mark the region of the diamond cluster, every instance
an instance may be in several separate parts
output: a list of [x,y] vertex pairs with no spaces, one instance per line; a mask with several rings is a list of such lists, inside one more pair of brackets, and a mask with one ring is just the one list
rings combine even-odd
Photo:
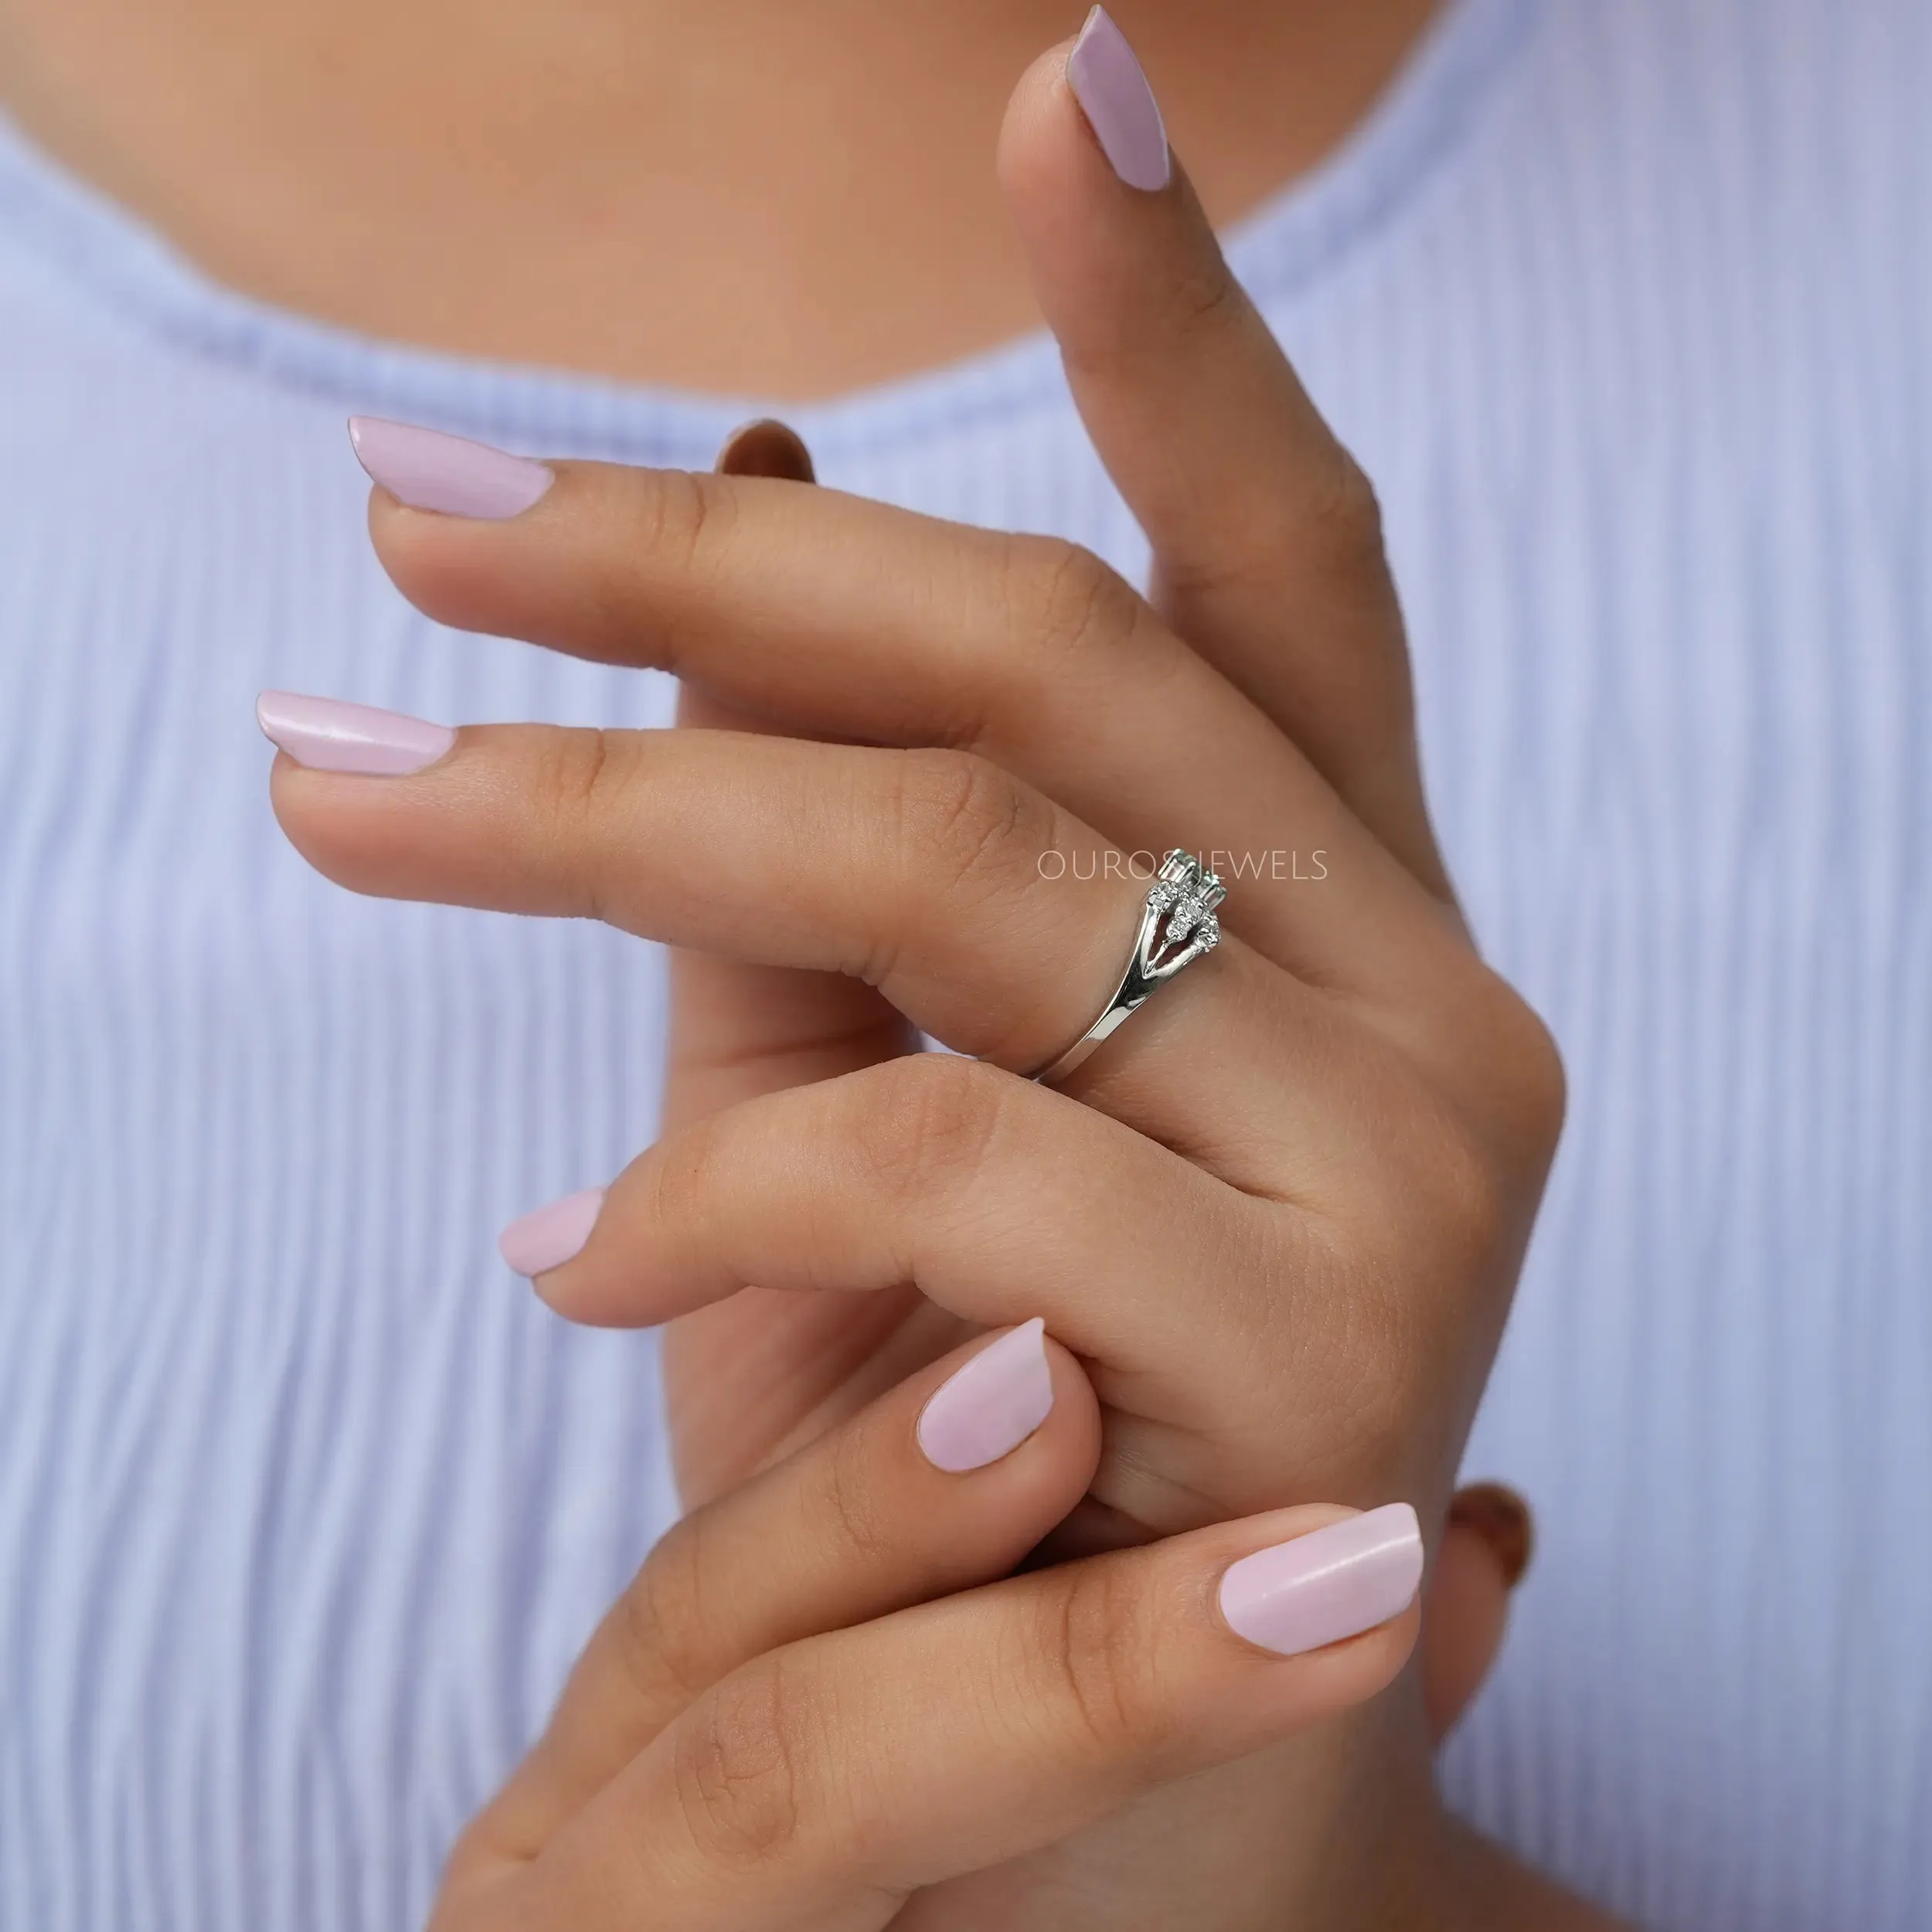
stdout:
[[1205,951],[1218,944],[1221,931],[1215,910],[1226,897],[1226,889],[1216,875],[1204,868],[1192,855],[1177,849],[1167,854],[1148,897],[1149,911],[1166,915],[1162,937],[1163,951],[1196,943]]

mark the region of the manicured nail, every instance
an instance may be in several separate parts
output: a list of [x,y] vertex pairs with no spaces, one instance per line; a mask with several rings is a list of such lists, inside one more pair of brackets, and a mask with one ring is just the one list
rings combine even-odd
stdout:
[[1119,178],[1129,186],[1150,192],[1165,189],[1170,178],[1169,151],[1161,113],[1144,71],[1124,36],[1103,7],[1094,6],[1066,63],[1067,80],[1100,145]]
[[1498,1563],[1507,1588],[1516,1587],[1530,1566],[1535,1548],[1534,1519],[1527,1502],[1512,1489],[1500,1483],[1481,1482],[1465,1486],[1454,1495],[1448,1513],[1449,1524],[1474,1531],[1489,1547]]
[[813,460],[802,438],[788,425],[774,418],[754,420],[740,427],[727,437],[714,466],[717,474],[757,477],[809,483],[816,481]]
[[1040,1427],[1054,1406],[1051,1373],[1043,1345],[1044,1320],[1036,1318],[1003,1335],[967,1362],[930,1399],[917,1423],[917,1440],[925,1457],[942,1471],[962,1473],[992,1464],[1010,1453]]
[[429,429],[375,417],[356,417],[349,424],[354,451],[369,477],[411,508],[474,519],[503,520],[526,511],[546,493],[556,477],[546,464],[478,442]]
[[389,710],[338,700],[269,691],[258,698],[256,715],[261,730],[271,742],[305,767],[319,770],[371,775],[407,775],[422,770],[447,754],[455,743],[456,733],[449,728]]
[[1408,1504],[1394,1504],[1366,1512],[1245,1557],[1231,1566],[1222,1579],[1219,1597],[1223,1617],[1235,1634],[1277,1654],[1296,1655],[1374,1629],[1403,1611],[1414,1597],[1423,1574],[1423,1554],[1417,1514]]
[[589,1189],[569,1196],[517,1219],[502,1230],[498,1243],[503,1260],[519,1274],[533,1279],[570,1261],[583,1250],[598,1218],[606,1193],[603,1189]]

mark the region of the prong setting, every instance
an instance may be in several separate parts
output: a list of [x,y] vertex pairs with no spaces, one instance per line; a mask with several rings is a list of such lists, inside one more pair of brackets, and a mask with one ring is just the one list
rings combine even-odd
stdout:
[[1117,989],[1097,1019],[1070,1049],[1033,1078],[1047,1084],[1057,1083],[1078,1066],[1160,986],[1216,947],[1222,935],[1216,910],[1226,897],[1226,889],[1218,876],[1182,849],[1167,852],[1147,894],[1134,945]]

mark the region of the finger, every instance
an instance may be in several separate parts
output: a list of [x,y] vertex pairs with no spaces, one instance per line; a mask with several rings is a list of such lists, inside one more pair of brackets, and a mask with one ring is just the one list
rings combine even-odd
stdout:
[[1527,1569],[1534,1536],[1529,1506],[1514,1492],[1499,1484],[1481,1483],[1459,1488],[1451,1502],[1447,1530],[1437,1555],[1425,1604],[1420,1658],[1422,1690],[1430,1734],[1438,1743],[1455,1726],[1485,1682],[1499,1653],[1508,1622],[1510,1595]]
[[[917,1038],[904,1021],[874,989],[843,975],[770,967],[715,955],[679,951],[670,962],[671,1020],[662,1114],[666,1127],[675,1127],[756,1094],[828,1077],[917,1047]],[[801,437],[784,423],[766,418],[746,424],[727,439],[715,466],[721,474],[754,475],[810,485],[815,478],[811,457]],[[770,727],[749,710],[687,685],[679,693],[678,723],[685,728],[758,732]]]
[[1006,1575],[1080,1495],[1097,1461],[1100,1427],[1095,1399],[1077,1362],[1033,1321],[992,1338],[981,1338],[930,1366],[838,1428],[672,1527],[595,1634],[573,1672],[543,1740],[467,1835],[452,1874],[458,1878],[536,1855],[555,1832],[702,1692],[764,1651]]
[[[879,1296],[858,1310],[849,1298],[798,1296],[751,1288],[731,1302],[700,1309],[672,1325],[663,1337],[665,1392],[679,1492],[688,1503],[702,1503],[733,1487],[767,1454],[850,1412],[935,1353],[931,1310],[917,1294]],[[757,964],[714,954],[674,948],[669,962],[669,1016],[660,1131],[670,1132],[747,1098],[795,1084],[808,1084],[917,1049],[917,1033],[874,988],[845,975]],[[685,728],[758,731],[760,721],[688,685],[679,692],[679,723]],[[743,1426],[747,1405],[760,1421],[756,1433]]]
[[667,1126],[680,1125],[759,1092],[829,1077],[917,1048],[917,1032],[871,986],[841,974],[764,964],[680,949],[671,961],[671,1024],[662,1117]]
[[815,481],[815,468],[808,446],[796,430],[777,419],[762,418],[745,423],[728,437],[713,468],[719,474],[758,476],[810,485]]
[[1488,1547],[1506,1588],[1513,1590],[1523,1579],[1532,1560],[1535,1543],[1534,1518],[1529,1505],[1517,1492],[1502,1483],[1485,1481],[1462,1486],[1451,1501],[1450,1528],[1472,1533]]
[[1389,1684],[1413,1644],[1422,1553],[1413,1511],[1400,1504],[1359,1515],[1321,1508],[1282,1512],[967,1592],[766,1654],[709,1692],[600,1793],[532,1864],[505,1880],[495,1923],[566,1924],[585,1932],[647,1923],[657,1932],[882,1927],[910,1891],[1056,1842],[1151,1788],[1260,1748],[1367,1699]]
[[1451,1524],[1438,1550],[1427,1595],[1420,1651],[1421,1689],[1430,1737],[1438,1744],[1454,1730],[1488,1678],[1504,1638],[1509,1613],[1509,1591],[1493,1550],[1475,1531]]
[[[835,1423],[946,1346],[930,1307],[916,1294],[877,1297],[859,1309],[848,1299],[771,1294],[753,1287],[730,1303],[694,1311],[664,1335],[665,1388],[679,1491],[688,1503],[700,1503],[737,1485],[747,1471],[803,1435]],[[874,988],[843,975],[796,971],[679,949],[669,961],[670,1019],[662,1118],[666,1131],[757,1094],[823,1079],[917,1048],[917,1033]],[[747,425],[728,440],[716,465],[721,474],[758,474],[807,484],[815,480],[811,456],[795,431],[769,420]],[[765,731],[768,722],[688,684],[679,689],[679,723],[685,728]],[[743,1426],[747,1409],[760,1419],[755,1431]]]
[[530,641],[603,661],[655,665],[759,718],[809,736],[874,743],[968,748],[997,763],[1128,849],[1183,847],[1227,855],[1230,922],[1264,951],[1315,981],[1395,992],[1433,984],[1431,954],[1464,941],[1430,899],[1266,716],[1173,634],[1128,586],[1089,553],[1055,539],[967,529],[825,490],[774,481],[560,463],[548,492],[525,514],[498,521],[422,512],[379,488],[371,497],[370,527],[379,555],[403,592],[439,621]]
[[[1002,135],[999,167],[1046,318],[1058,338],[1076,400],[1097,451],[1152,545],[1161,604],[1181,634],[1285,730],[1361,818],[1432,891],[1447,892],[1422,797],[1406,645],[1372,491],[1308,397],[1262,318],[1235,280],[1185,173],[1169,158],[1153,98],[1119,29],[1097,9],[1078,41],[1043,55],[1015,90]],[[1121,155],[1133,185],[1107,158],[1109,146]]]
[[1509,1616],[1509,1591],[1493,1549],[1474,1531],[1451,1523],[1437,1552],[1427,1595],[1420,1649],[1421,1689],[1430,1736],[1438,1744],[1454,1730],[1486,1680],[1501,1648]]
[[[488,727],[464,730],[442,757],[412,775],[374,779],[277,760],[271,789],[283,828],[311,864],[357,891],[529,913],[597,917],[645,937],[762,964],[843,973],[873,984],[914,1024],[959,1050],[1024,1073],[1046,1066],[1083,1032],[1117,987],[1146,896],[1146,870],[996,766],[957,752],[897,752],[733,734]],[[1177,978],[1074,1077],[1078,1092],[1104,1097],[1148,1133],[1260,1179],[1259,1121],[1283,1137],[1315,1129],[1328,1083],[1365,1077],[1345,1068],[1332,1018],[1309,991],[1233,938]],[[335,757],[315,701],[270,697],[262,702],[269,735],[312,759]],[[1073,850],[1104,858],[1088,875],[1043,877],[1042,855]],[[1279,1074],[1292,1064],[1296,1084],[1284,1097]]]
[[[1284,1471],[1304,1497],[1313,1485],[1379,1479],[1363,1465],[1361,1376],[1329,1372],[1333,1321],[1318,1318],[1325,1237],[1311,1218],[1298,1250],[1283,1210],[1252,1202],[1177,1155],[1095,1111],[951,1056],[925,1055],[743,1104],[650,1148],[614,1182],[574,1248],[529,1257],[546,1301],[573,1321],[625,1325],[653,1324],[758,1284],[770,1292],[891,1294],[910,1283],[936,1306],[976,1325],[1005,1325],[1036,1310],[1083,1361],[1109,1413],[1107,1448],[1093,1493],[1108,1509],[1160,1534],[1284,1501]],[[1394,1318],[1360,1291],[1349,1313],[1358,1332]]]

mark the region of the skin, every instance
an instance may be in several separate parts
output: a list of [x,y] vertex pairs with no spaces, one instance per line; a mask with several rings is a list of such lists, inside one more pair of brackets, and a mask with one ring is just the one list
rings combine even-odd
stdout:
[[[704,390],[787,399],[825,395],[944,362],[1036,325],[1038,312],[988,160],[1012,81],[1041,49],[1080,25],[1080,0],[0,0],[0,92],[37,140],[162,230],[224,282],[291,308],[403,342]],[[1182,5],[1124,0],[1117,15],[1160,82],[1164,111],[1216,221],[1235,219],[1328,151],[1374,99],[1433,10],[1433,0],[1189,0]]]
[[[1296,1441],[1237,1427],[1231,1454],[1196,1453],[1213,1432],[1134,1401],[1136,1366],[1096,1334],[1080,1341],[1111,1422],[1068,1547],[1176,1546],[1257,1509],[1410,1493],[1436,1521],[1506,1302],[1559,1111],[1544,1046],[1467,951],[1429,835],[1408,730],[1405,662],[1365,492],[1326,450],[1292,380],[1249,362],[1191,396],[1159,394],[1142,347],[1115,326],[1148,286],[1216,287],[1189,199],[1130,276],[1101,260],[1042,286],[1042,261],[1078,264],[1102,178],[1059,148],[1046,69],[1025,88],[1004,157],[1017,246],[984,163],[1006,80],[1070,15],[1041,7],[529,5],[241,7],[223,0],[19,0],[0,9],[0,62],[15,112],[56,153],[151,217],[224,280],[288,305],[406,341],[698,387],[815,396],[929,364],[1026,327],[1042,305],[1070,350],[1089,425],[1162,556],[1155,617],[1260,707],[1308,768],[1274,803],[1316,818],[1359,865],[1328,928],[1245,899],[1216,968],[1260,987],[1271,971],[1378,1013],[1380,1036],[1327,1063],[1319,1026],[1294,1058],[1326,1098],[1299,1124],[1259,1090],[1238,1107],[1303,1138],[1351,1118],[1389,1128],[1352,1148],[1376,1208],[1428,1206],[1349,1281],[1390,1287],[1366,1327],[1433,1345],[1371,1349],[1376,1427]],[[1595,1926],[1604,1923],[1455,1830],[1434,1803],[1420,1690],[1413,1682],[1356,1720],[1135,1806],[1126,1833],[1069,1816],[1066,1838],[916,1900],[908,1923],[1022,1923],[1029,1898],[1053,1897],[1044,1923],[1199,1923],[1202,1886],[1219,1886],[1233,1923]],[[1426,6],[1124,7],[1213,218],[1233,217],[1328,151],[1374,97],[1427,17]],[[760,1467],[810,1445],[997,1311],[917,1279],[775,1323],[753,1290],[686,1317],[673,1350],[681,1471],[693,1497],[725,1503]],[[769,1132],[792,1083],[868,1064],[903,1043],[899,1019],[821,970],[862,963],[849,944],[773,959],[722,930],[631,921],[658,937],[752,957],[681,970],[672,1117],[694,1129],[736,1100]],[[568,594],[669,521],[577,470],[528,523],[547,549],[489,554],[379,498],[378,546],[406,591],[448,619],[621,657],[651,627],[651,585],[618,597],[627,640],[572,634]],[[522,879],[464,873],[464,832],[424,845],[364,783],[359,802],[278,762],[277,807],[305,852],[359,889],[581,911],[582,852],[547,851]],[[1216,1017],[1200,972],[1179,982],[1074,1090],[1097,1134],[1117,1129],[1235,1185],[1241,1150],[1215,1145],[1179,1074]],[[955,746],[974,735],[900,691],[900,735],[838,715],[771,673],[735,686],[723,661],[678,665],[706,689],[692,722]],[[642,1320],[671,1314],[645,1264],[668,1230],[626,1204],[547,1293],[580,1316]],[[1029,770],[1024,745],[993,735],[979,755],[1060,805],[1069,839],[1156,837],[1077,771]],[[1069,1015],[930,1011],[894,985],[901,1005],[970,1050],[1022,1069],[1064,1044]],[[468,797],[529,815],[578,753],[555,747],[520,767],[507,741],[465,734]],[[786,509],[769,494],[742,499],[758,537],[725,577],[783,577]],[[1256,692],[1257,653],[1281,645],[1256,621],[1287,594],[1321,648],[1286,653],[1277,684]],[[743,1199],[723,1193],[706,1228],[668,1231],[723,1294],[742,1273],[716,1239]],[[1165,839],[1229,843],[1228,824],[1177,822],[1199,788],[1162,796]],[[1448,1237],[1460,1257],[1453,1296],[1420,1300],[1418,1263]],[[1209,529],[1265,532],[1276,577],[1203,539]],[[1167,1905],[1133,1847],[1194,1858]],[[1083,912],[1089,934],[1120,930],[1130,906],[1098,893]],[[695,737],[698,790],[719,784],[726,740]],[[726,1422],[756,1389],[764,1432],[733,1447]],[[1150,1332],[1181,1368],[1212,1363],[1215,1349]],[[1216,429],[1189,464],[1172,461],[1197,421]],[[1057,560],[1062,589],[1116,597]],[[835,1247],[823,1267],[867,1272],[866,1257]],[[529,600],[549,558],[553,608]],[[649,1199],[649,1169],[613,1199]],[[1444,1024],[1441,974],[1463,995]],[[1094,1151],[1095,1175],[1134,1172]]]
[[757,1478],[688,1515],[659,1546],[588,1646],[537,1749],[457,1847],[431,1932],[650,1924],[656,1931],[867,1932],[908,1918],[904,1900],[975,1858],[1024,1855],[1161,1784],[1317,1723],[1386,1685],[1415,1638],[1415,1606],[1356,1636],[1284,1659],[1238,1638],[1219,1617],[1213,1589],[1230,1562],[1342,1520],[1350,1512],[1316,1505],[999,1581],[1079,1497],[1100,1453],[1100,1410],[1075,1360],[1049,1343],[1055,1405],[1041,1428],[1002,1460],[963,1475],[934,1469],[915,1446],[920,1409],[978,1345],[954,1352]]
[[[1125,190],[1103,160],[1062,80],[1063,46],[1021,81],[1002,139],[1001,177],[1087,428],[1159,560],[1151,604],[1070,545],[953,526],[787,481],[560,465],[540,502],[505,522],[425,515],[377,491],[371,532],[398,587],[438,619],[603,660],[668,668],[755,730],[577,733],[519,726],[472,729],[422,774],[376,780],[276,764],[276,809],[304,855],[355,890],[604,920],[706,955],[709,1015],[683,1002],[673,1130],[614,1183],[584,1250],[539,1284],[560,1312],[594,1323],[675,1321],[672,1392],[687,1490],[729,1488],[972,1330],[1040,1315],[1087,1366],[1103,1407],[1100,1461],[1053,1553],[1144,1545],[1269,1507],[1410,1498],[1440,1523],[1561,1120],[1561,1073],[1542,1027],[1472,951],[1434,852],[1417,764],[1403,638],[1371,495],[1236,286],[1184,175],[1155,196]],[[1049,1845],[922,1884],[902,1916],[918,1927],[1330,1923],[1587,1923],[1458,1832],[1435,1801],[1422,1698],[1413,1682],[1342,1724],[1170,1784]],[[1261,850],[1285,827],[1328,859],[1332,892],[1247,875],[1225,908],[1230,936],[1057,1093],[1010,1077],[1052,1060],[1104,1000],[1145,888],[1115,862],[1043,883],[1042,855],[1121,855],[1166,842]],[[898,1054],[910,1023],[972,1057]],[[699,1091],[707,1068],[754,1090]]]

